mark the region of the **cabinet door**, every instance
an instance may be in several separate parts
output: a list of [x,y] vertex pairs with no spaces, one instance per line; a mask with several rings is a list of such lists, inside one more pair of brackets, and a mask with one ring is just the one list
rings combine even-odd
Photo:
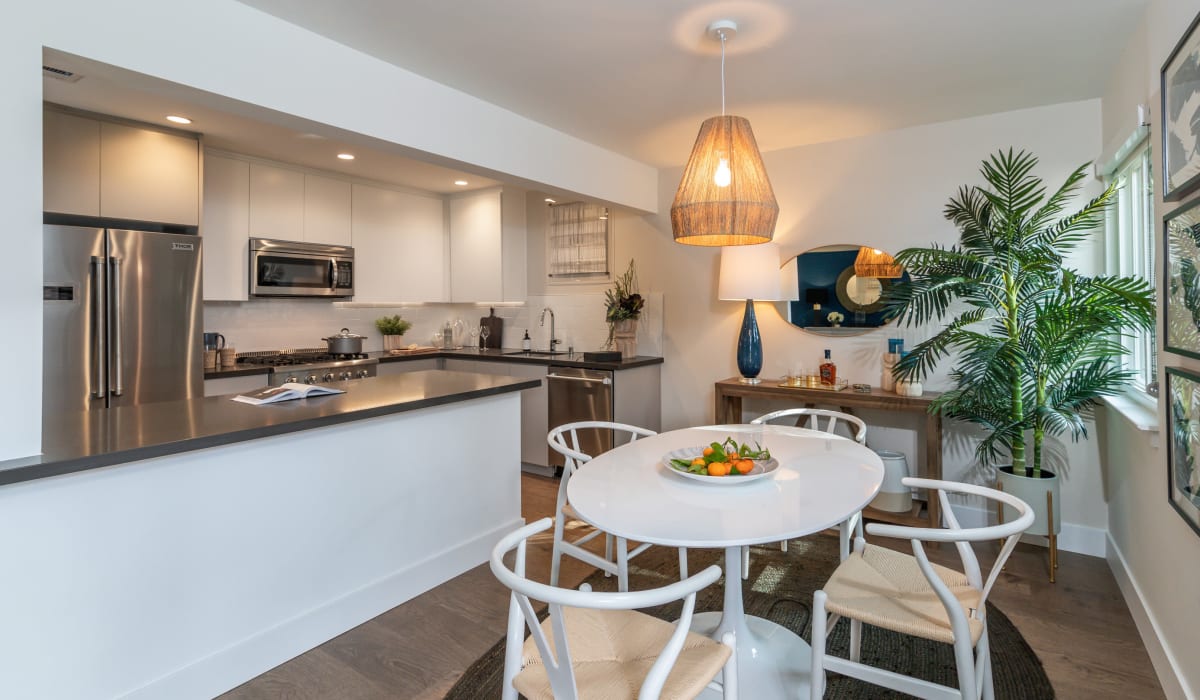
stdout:
[[450,289],[452,302],[503,301],[501,202],[501,194],[499,189],[450,199]]
[[95,216],[100,215],[100,123],[94,120],[50,110],[43,110],[43,211],[50,212]]
[[472,372],[478,371],[479,362],[471,360],[466,360],[454,358],[444,358],[443,363],[443,368],[449,371]]
[[200,232],[203,238],[203,296],[205,300],[239,301],[248,299],[249,174],[251,165],[245,161],[214,155],[206,155],[204,173],[203,216]]
[[249,167],[250,189],[249,230],[251,237],[301,241],[304,235],[304,205],[305,175],[300,172],[258,163],[251,163]]
[[190,225],[199,224],[199,141],[194,138],[107,122],[100,122],[100,215],[106,217]]
[[443,203],[440,198],[428,197],[357,184],[353,188],[352,227],[356,258],[355,300],[383,302],[408,301],[426,302],[445,301],[445,244]]
[[548,366],[520,363],[513,363],[510,367],[510,375],[514,377],[541,379],[541,386],[521,391],[521,458],[523,462],[539,466],[549,466],[549,447],[546,440],[548,431],[548,399],[545,378]]
[[418,371],[441,369],[441,358],[423,358],[421,359],[409,359],[397,362],[381,362],[377,368],[377,372],[378,376],[387,376]]
[[304,190],[303,238],[308,242],[348,246],[352,244],[351,229],[352,206],[351,199],[351,186],[348,182],[307,174],[304,177]]
[[224,377],[204,380],[204,391],[206,397],[246,393],[266,386],[268,382],[267,374],[260,374],[235,377]]

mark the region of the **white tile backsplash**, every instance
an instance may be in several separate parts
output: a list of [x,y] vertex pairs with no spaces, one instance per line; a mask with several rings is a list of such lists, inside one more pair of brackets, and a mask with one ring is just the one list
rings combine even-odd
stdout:
[[[470,327],[488,314],[488,304],[421,304],[390,306],[360,305],[307,299],[256,299],[243,302],[206,302],[204,306],[204,331],[223,333],[229,346],[241,351],[268,350],[324,347],[323,339],[345,327],[366,337],[364,351],[383,350],[383,341],[374,324],[376,318],[398,314],[414,324],[404,337],[410,343],[430,345],[433,336],[446,322],[461,319]],[[601,350],[608,336],[603,293],[530,296],[525,305],[497,306],[494,313],[504,319],[503,348],[520,348],[524,331],[528,329],[535,350],[548,347],[550,324],[548,313],[544,326],[540,324],[542,309],[548,306],[555,311],[557,332],[562,348],[573,347],[576,351]],[[638,327],[638,352],[644,355],[663,355],[663,297],[661,293],[645,293],[646,303]]]

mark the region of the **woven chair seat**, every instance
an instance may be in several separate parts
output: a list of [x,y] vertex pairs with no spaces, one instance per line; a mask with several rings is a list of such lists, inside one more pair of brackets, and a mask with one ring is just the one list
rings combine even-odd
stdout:
[[[945,608],[928,582],[914,557],[886,548],[867,544],[862,554],[854,553],[838,567],[824,588],[828,597],[826,608],[828,612],[859,620],[867,624],[918,637],[953,644],[953,635]],[[982,592],[970,586],[963,573],[935,564],[934,570],[959,601],[967,615],[972,645],[977,643],[983,630],[983,623],[972,616],[971,611],[979,606]]]
[[[580,700],[618,700],[622,698],[635,698],[645,677],[675,629],[675,625],[636,611],[563,608],[571,658]],[[682,700],[695,698],[720,671],[731,655],[730,648],[712,639],[689,632],[682,650],[659,696],[664,700]],[[513,680],[514,687],[529,700],[553,700],[551,686],[536,645],[532,638],[527,638],[523,650],[522,669]],[[541,626],[550,644],[554,645],[551,619],[547,618]]]

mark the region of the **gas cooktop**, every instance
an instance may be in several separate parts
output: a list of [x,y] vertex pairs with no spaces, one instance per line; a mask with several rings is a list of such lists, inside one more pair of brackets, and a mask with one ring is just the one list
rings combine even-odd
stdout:
[[277,352],[279,353],[260,354],[239,357],[237,361],[241,364],[260,366],[281,367],[337,362],[368,361],[368,357],[365,353],[351,354],[336,354],[325,352]]
[[300,350],[298,351],[260,352],[248,353],[237,358],[240,366],[264,366],[272,368],[267,382],[274,387],[291,381],[311,384],[376,377],[378,360],[368,357],[365,353],[351,354],[334,354],[319,350]]

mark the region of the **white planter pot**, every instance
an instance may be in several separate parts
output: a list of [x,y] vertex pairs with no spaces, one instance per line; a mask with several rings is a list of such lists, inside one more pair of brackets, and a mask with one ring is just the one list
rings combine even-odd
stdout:
[[912,508],[912,491],[902,483],[902,479],[910,475],[905,455],[900,452],[884,450],[875,450],[885,467],[885,475],[880,491],[870,505],[875,509],[891,512],[909,512]]
[[[1005,492],[1023,500],[1030,506],[1035,515],[1035,521],[1025,533],[1042,536],[1057,536],[1061,529],[1061,513],[1060,480],[1057,475],[1042,468],[1040,479],[1011,473],[1011,467],[1002,467],[997,470],[999,488]],[[1006,504],[1003,508],[1005,522],[1010,522],[1018,517],[1017,511]],[[1049,516],[1052,505],[1052,518]]]
[[383,340],[384,350],[388,351],[402,349],[408,345],[405,343],[403,335],[383,335]]

